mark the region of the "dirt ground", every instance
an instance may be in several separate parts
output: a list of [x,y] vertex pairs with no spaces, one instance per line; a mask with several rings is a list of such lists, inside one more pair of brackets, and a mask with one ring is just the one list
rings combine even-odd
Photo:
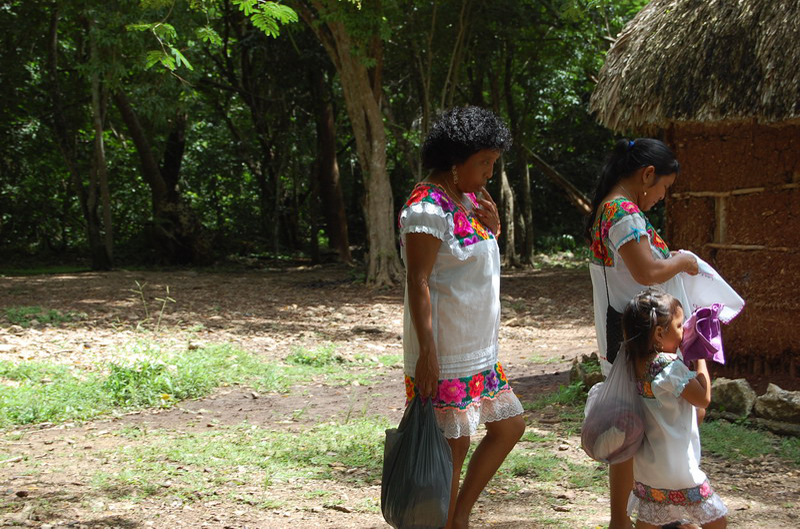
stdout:
[[[80,325],[25,328],[4,324],[0,329],[0,359],[53,361],[87,368],[147,332],[148,337],[170,346],[193,347],[209,343],[231,343],[269,359],[282,360],[296,346],[311,348],[332,343],[344,354],[402,354],[402,288],[371,290],[354,281],[351,269],[331,265],[323,267],[298,266],[229,272],[165,271],[124,271],[0,278],[0,308],[37,306],[86,314]],[[169,494],[169,490],[135,503],[92,487],[93,474],[114,464],[100,454],[134,441],[114,433],[134,425],[177,432],[248,422],[292,434],[318,423],[343,417],[361,403],[397,423],[405,401],[401,370],[397,365],[373,370],[373,384],[329,387],[312,381],[285,394],[261,394],[255,398],[249,388],[224,387],[207,398],[184,402],[172,409],[138,412],[78,424],[29,426],[0,437],[0,451],[19,455],[0,462],[0,525],[40,527],[130,528],[147,527],[274,528],[309,526],[324,528],[386,527],[378,510],[357,507],[375,503],[381,494],[378,481],[358,487],[343,481],[293,481],[268,491],[281,507],[273,508],[215,500],[182,501]],[[500,333],[502,362],[516,392],[523,401],[532,401],[566,383],[571,359],[595,350],[590,283],[586,271],[553,268],[510,272],[502,277],[503,324]],[[794,528],[799,526],[800,471],[770,457],[735,464],[706,455],[702,466],[730,509],[730,527]],[[565,485],[559,490],[544,490],[530,477],[520,477],[513,493],[489,485],[473,513],[472,524],[476,528],[595,527],[606,525],[607,496]],[[553,450],[559,457],[588,464],[577,435],[566,435],[546,412],[526,412],[530,430],[554,433]],[[153,332],[153,318],[143,331],[144,306],[137,292],[137,281],[143,288],[151,316],[156,315],[167,288],[175,301],[165,308],[158,333]],[[310,488],[325,490],[332,502],[302,493]]]

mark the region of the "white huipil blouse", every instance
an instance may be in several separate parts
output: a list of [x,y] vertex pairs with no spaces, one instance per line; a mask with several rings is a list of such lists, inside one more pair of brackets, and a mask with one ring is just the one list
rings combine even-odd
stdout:
[[[508,384],[498,364],[498,338],[500,319],[500,256],[496,238],[478,222],[472,213],[475,207],[474,196],[465,194],[462,204],[456,205],[439,186],[422,182],[415,189],[399,216],[402,260],[406,263],[405,242],[408,233],[426,233],[442,241],[428,283],[430,295],[432,327],[440,373],[440,395],[443,382],[477,376],[483,381],[482,373],[487,375],[485,386],[495,377],[499,377],[496,394],[476,391],[471,398],[466,393],[461,401],[435,403],[438,421],[448,438],[474,434],[479,424],[503,419],[522,413],[521,405]],[[418,336],[411,317],[406,286],[404,309],[404,373],[413,379],[420,352]]]
[[[612,365],[607,361],[606,340],[606,312],[608,304],[621,314],[628,302],[639,293],[649,287],[636,282],[619,253],[619,249],[630,241],[639,241],[643,236],[649,240],[654,259],[667,259],[670,255],[669,249],[645,216],[634,203],[626,199],[615,199],[604,204],[592,231],[591,259],[589,268],[593,286],[593,299],[597,342],[602,372],[607,377]],[[667,281],[657,286],[678,299],[684,307],[690,307],[680,273]]]

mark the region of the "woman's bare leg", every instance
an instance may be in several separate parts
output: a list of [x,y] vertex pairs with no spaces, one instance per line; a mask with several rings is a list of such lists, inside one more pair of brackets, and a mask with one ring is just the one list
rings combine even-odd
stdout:
[[447,439],[452,455],[453,469],[450,500],[446,529],[451,529],[453,527],[453,514],[455,510],[459,490],[461,470],[470,446],[470,436],[463,436],[455,439]]
[[467,528],[471,511],[480,494],[506,457],[523,435],[525,428],[525,421],[521,414],[504,420],[486,423],[487,434],[477,447],[470,460],[466,476],[456,501],[455,510],[452,515],[452,527],[456,529]]
[[620,463],[610,465],[609,470],[610,496],[610,501],[611,519],[609,525],[609,529],[632,529],[633,526],[627,512],[627,506],[630,494],[633,487],[633,457],[628,460]]

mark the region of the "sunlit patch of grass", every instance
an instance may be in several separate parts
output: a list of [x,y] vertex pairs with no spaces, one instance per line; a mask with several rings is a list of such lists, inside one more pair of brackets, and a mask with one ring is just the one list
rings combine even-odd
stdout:
[[314,349],[309,349],[302,347],[295,347],[285,359],[289,364],[319,367],[335,364],[340,364],[344,362],[343,356],[336,354],[336,346],[332,344],[328,344]]
[[138,342],[115,355],[119,359],[99,366],[93,371],[73,369],[63,365],[39,362],[14,363],[0,360],[0,428],[12,425],[88,419],[120,409],[148,407],[169,407],[181,400],[203,396],[222,385],[247,384],[261,391],[285,391],[294,379],[278,366],[265,363],[256,356],[227,345],[214,345],[203,348],[178,351],[166,351],[146,342]]
[[134,499],[166,493],[164,483],[169,481],[169,494],[190,501],[218,487],[238,490],[229,498],[240,503],[259,504],[267,500],[270,487],[279,486],[291,479],[316,480],[334,480],[352,483],[372,482],[380,477],[383,454],[384,433],[389,424],[386,418],[372,416],[352,420],[346,424],[336,423],[320,424],[306,431],[288,434],[284,431],[269,430],[245,423],[234,427],[219,427],[212,431],[184,432],[149,431],[131,444],[102,454],[115,462],[120,471],[97,473],[94,486],[102,491],[124,490],[126,496]]

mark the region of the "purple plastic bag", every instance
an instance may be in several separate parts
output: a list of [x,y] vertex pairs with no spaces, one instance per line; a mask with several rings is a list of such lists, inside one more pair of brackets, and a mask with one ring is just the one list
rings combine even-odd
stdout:
[[721,334],[721,325],[719,317],[724,305],[719,303],[715,303],[708,307],[701,307],[695,310],[691,317],[685,321],[683,326],[684,336],[680,347],[685,363],[699,359],[712,360],[721,364],[725,363]]

